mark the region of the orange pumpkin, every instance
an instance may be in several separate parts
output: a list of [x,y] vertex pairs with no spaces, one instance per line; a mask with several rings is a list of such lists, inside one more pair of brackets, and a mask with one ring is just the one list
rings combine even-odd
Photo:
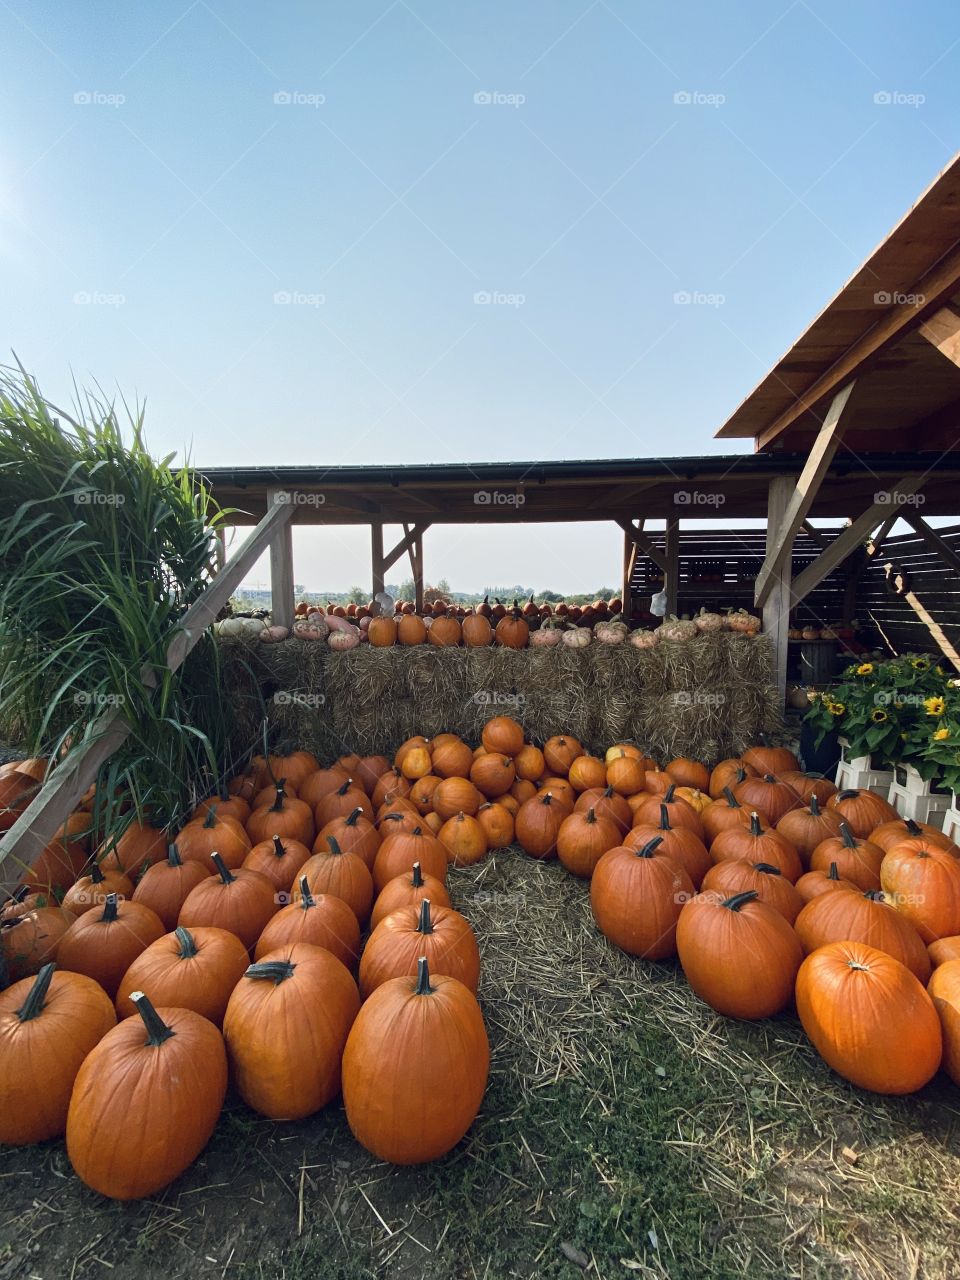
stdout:
[[433,907],[427,898],[416,905],[408,905],[384,917],[370,936],[364,949],[359,970],[360,994],[365,1001],[382,983],[398,977],[416,975],[419,959],[425,956],[435,971],[455,978],[475,993],[479,982],[480,958],[476,937],[465,918],[450,907]]
[[483,746],[487,752],[514,757],[518,756],[525,748],[523,729],[516,720],[509,716],[501,715],[492,718],[484,725],[481,736]]
[[402,908],[411,905],[418,906],[425,898],[430,900],[433,907],[452,905],[443,881],[432,875],[423,873],[421,866],[417,861],[410,872],[399,875],[388,881],[376,899],[370,920],[371,933],[385,917]]
[[488,850],[488,844],[485,829],[477,819],[462,812],[444,822],[438,833],[437,837],[446,849],[450,863],[455,866],[470,866],[481,860]]
[[314,853],[301,869],[301,885],[305,876],[310,891],[314,894],[330,894],[344,900],[354,912],[361,927],[365,925],[369,917],[374,894],[374,886],[371,872],[363,858],[359,854],[343,851],[335,837],[327,837],[327,850]]
[[360,927],[357,917],[347,902],[331,894],[312,894],[307,877],[301,874],[296,897],[268,921],[257,943],[254,957],[257,961],[279,948],[296,943],[303,943],[324,948],[349,968],[355,968],[360,952]]

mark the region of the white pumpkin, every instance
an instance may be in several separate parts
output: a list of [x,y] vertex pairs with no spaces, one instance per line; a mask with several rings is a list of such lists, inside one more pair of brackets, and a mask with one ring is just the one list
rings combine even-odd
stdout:
[[592,634],[589,628],[585,627],[574,627],[562,632],[561,641],[566,646],[575,648],[588,646],[592,640]]
[[724,628],[724,619],[721,614],[713,612],[708,612],[704,607],[699,612],[694,618],[694,622],[699,632],[706,633],[718,631]]
[[562,632],[558,628],[544,626],[530,633],[529,640],[530,647],[554,647],[560,644],[561,636]]
[[272,626],[262,628],[259,632],[259,640],[264,643],[277,643],[287,639],[290,633],[288,628],[280,625],[270,625]]
[[329,629],[324,621],[320,617],[309,620],[303,620],[295,622],[293,632],[295,637],[302,640],[315,642],[325,639],[329,633]]
[[244,634],[244,619],[233,617],[229,617],[220,621],[215,624],[215,632],[220,636],[230,638],[238,638]]
[[332,630],[327,639],[328,646],[335,651],[339,651],[353,649],[359,645],[361,636],[360,629],[351,624],[348,630],[336,629]]
[[661,625],[659,629],[661,640],[685,642],[696,637],[699,633],[695,622],[688,619],[680,619],[676,617],[668,617]]
[[598,623],[594,629],[594,635],[597,641],[606,645],[618,645],[624,642],[628,633],[628,629],[624,624],[616,622]]
[[641,627],[636,629],[630,634],[629,641],[633,646],[642,649],[649,649],[655,647],[659,641],[659,632],[656,630],[649,630]]

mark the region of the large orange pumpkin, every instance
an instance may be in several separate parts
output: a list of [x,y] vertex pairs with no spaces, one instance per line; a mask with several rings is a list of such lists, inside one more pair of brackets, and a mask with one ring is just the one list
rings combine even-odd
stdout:
[[795,921],[795,930],[805,951],[809,953],[817,948],[834,942],[847,941],[859,942],[889,954],[909,968],[924,983],[930,978],[931,964],[927,950],[913,925],[876,891],[864,893],[841,890],[817,896],[804,907]]
[[367,638],[372,647],[391,647],[397,643],[397,623],[393,617],[384,615],[372,618],[367,629]]
[[226,865],[232,869],[241,866],[252,845],[246,829],[234,819],[227,817],[221,818],[216,807],[212,805],[203,821],[191,821],[182,828],[176,840],[181,859],[197,861],[209,869],[211,853],[218,853]]
[[515,817],[515,838],[523,850],[531,856],[539,858],[549,858],[555,855],[559,830],[569,810],[548,791],[530,798],[521,805]]
[[796,889],[805,904],[824,893],[831,892],[841,888],[857,891],[859,887],[852,882],[840,877],[836,862],[830,864],[830,870],[826,872],[817,869],[806,872],[796,883]]
[[455,866],[470,866],[481,860],[488,850],[488,844],[485,829],[477,819],[461,812],[443,824],[436,836],[446,849],[450,863]]
[[496,849],[508,847],[514,840],[514,817],[510,810],[500,802],[488,802],[479,809],[476,818],[486,837],[488,848]]
[[792,925],[805,903],[794,886],[778,868],[766,863],[752,864],[742,859],[726,859],[712,866],[705,875],[701,886],[704,891],[713,890],[725,897],[749,890],[756,890],[759,900],[773,907]]
[[290,890],[301,868],[311,855],[311,850],[300,841],[275,835],[271,839],[265,840],[254,846],[247,855],[242,865],[246,869],[257,871],[264,875],[273,885],[279,895]]
[[423,618],[413,613],[405,613],[398,619],[397,630],[397,638],[399,643],[404,646],[415,646],[425,643],[427,638],[427,630]]
[[311,892],[315,894],[330,894],[344,900],[354,913],[361,927],[365,925],[369,917],[374,894],[374,885],[371,872],[363,858],[357,853],[343,851],[335,837],[327,837],[327,850],[315,853],[301,868],[301,877],[306,877]]
[[731,791],[748,777],[756,777],[758,771],[747,765],[738,757],[721,760],[714,768],[711,773],[708,786],[708,792],[713,799],[719,799],[728,787]]
[[941,831],[930,824],[912,819],[898,818],[881,824],[868,834],[870,842],[886,852],[895,846],[912,839],[925,839],[929,844],[960,856],[960,848]]
[[446,647],[458,646],[462,638],[461,624],[455,617],[447,616],[435,617],[427,633],[428,642],[432,645]]
[[190,930],[179,926],[151,944],[129,966],[117,991],[115,1005],[119,1019],[134,1015],[135,1007],[131,997],[134,991],[144,991],[156,1006],[192,1009],[220,1027],[232,991],[249,963],[248,951],[235,935],[221,928],[199,927]]
[[703,791],[708,791],[710,780],[710,772],[703,763],[683,757],[678,757],[665,765],[664,769],[674,780],[680,786],[694,788]]
[[[254,809],[246,823],[246,831],[252,843],[260,843],[278,836],[298,841],[310,847],[316,834],[313,808],[305,801],[287,796],[282,781],[277,786],[276,798],[273,802]],[[325,797],[317,806],[318,813],[328,804],[330,797]],[[357,790],[358,802],[361,795],[368,805],[364,792]],[[356,806],[352,802],[346,812]]]
[[443,780],[434,790],[432,798],[434,811],[445,821],[461,812],[474,817],[485,798],[472,782],[465,778],[451,777]]
[[321,828],[313,845],[313,853],[324,851],[328,848],[327,839],[332,836],[344,851],[358,854],[371,869],[381,842],[381,836],[373,822],[357,807],[350,814],[332,819]]
[[167,931],[172,931],[176,926],[182,906],[193,887],[214,873],[212,865],[206,865],[196,860],[182,861],[176,843],[168,846],[167,859],[148,867],[133,892],[133,900],[153,910],[158,915]]
[[887,822],[896,820],[898,816],[895,808],[877,793],[867,789],[846,789],[835,794],[827,801],[827,807],[840,815],[856,836],[865,840],[875,828]]
[[614,944],[629,954],[653,961],[676,954],[676,926],[683,907],[695,894],[693,882],[676,860],[659,852],[663,837],[655,836],[637,850],[619,846],[606,851],[598,861],[591,880],[590,897],[594,918],[602,933]]
[[325,948],[351,970],[356,965],[360,951],[360,927],[356,916],[346,901],[331,894],[312,895],[307,876],[301,876],[296,898],[272,917],[265,927],[257,943],[254,958],[258,960],[281,947],[295,943],[302,943]]
[[131,963],[153,942],[163,936],[164,928],[160,919],[150,908],[131,900],[120,900],[111,893],[106,899],[102,910],[92,910],[79,917],[61,939],[57,948],[57,961],[62,968],[85,975],[97,981],[110,997],[114,998],[124,975]]
[[102,909],[108,895],[113,892],[118,898],[129,898],[134,896],[134,887],[128,876],[119,871],[108,868],[105,872],[98,863],[94,863],[89,873],[80,877],[65,893],[61,905],[75,916],[79,916],[98,907]]
[[834,862],[841,877],[852,882],[865,892],[880,889],[880,868],[885,855],[883,850],[869,841],[858,839],[846,823],[842,821],[840,836],[829,837],[816,846],[810,857],[810,869],[827,872]]
[[584,753],[574,759],[571,763],[567,776],[571,785],[578,794],[588,789],[602,787],[607,784],[607,767],[603,760],[589,754]]
[[378,852],[373,871],[373,882],[378,893],[396,876],[412,871],[414,864],[419,862],[424,872],[444,882],[447,874],[448,859],[445,847],[429,830],[417,825],[410,831],[400,831],[384,839]]
[[583,753],[583,747],[579,740],[570,735],[555,735],[546,741],[543,748],[543,753],[546,767],[551,773],[559,776],[566,777],[570,766],[575,758]]
[[432,757],[432,772],[443,779],[455,777],[465,778],[470,775],[473,762],[473,754],[469,746],[459,738],[452,737],[439,744],[434,743]]
[[7,976],[12,982],[37,973],[43,964],[56,959],[60,943],[77,918],[51,901],[45,894],[41,900],[46,904],[5,919],[0,925],[0,960],[5,965]]
[[800,798],[788,784],[779,780],[770,773],[756,777],[749,777],[734,788],[735,797],[744,805],[765,813],[774,827],[787,812],[802,805]]
[[776,866],[794,884],[804,869],[795,847],[774,829],[762,829],[756,812],[751,814],[750,828],[731,828],[720,833],[710,845],[710,856],[715,863],[728,858],[741,858],[753,863],[762,862]]
[[932,1000],[940,1021],[943,1041],[943,1053],[942,1068],[955,1084],[960,1084],[960,959],[953,959],[939,965],[935,970],[928,984],[927,991]]
[[960,861],[950,853],[932,846],[924,847],[922,841],[912,840],[895,846],[886,853],[880,869],[881,887],[891,897],[896,907],[916,928],[926,944],[940,938],[960,934]]
[[842,817],[832,809],[821,809],[818,798],[812,795],[807,808],[789,810],[776,825],[776,831],[790,842],[797,851],[805,867],[809,867],[811,854],[822,841],[841,834]]
[[514,718],[504,715],[499,715],[488,720],[483,727],[481,736],[482,744],[487,752],[514,757],[518,756],[524,749],[524,736],[522,727]]
[[377,896],[370,920],[371,933],[386,916],[408,905],[418,906],[425,899],[429,899],[433,907],[448,907],[452,905],[443,881],[428,873],[424,874],[418,861],[409,873],[400,874],[388,882]]
[[428,898],[416,905],[407,905],[384,917],[370,936],[364,948],[359,971],[361,997],[366,1000],[374,990],[385,982],[405,975],[416,976],[419,958],[425,956],[434,970],[458,979],[475,992],[479,983],[480,959],[476,938],[466,919],[452,908],[432,906]]
[[248,950],[252,950],[266,924],[279,907],[278,896],[271,881],[259,872],[241,867],[232,872],[216,853],[210,856],[218,874],[210,876],[195,886],[185,900],[178,919],[178,924],[191,928],[204,926],[224,929],[236,935]]
[[933,1001],[913,974],[896,959],[862,942],[843,940],[816,949],[802,964],[796,982],[796,1002],[800,1020],[811,1042],[830,1067],[857,1086],[884,1094],[906,1094],[923,1087],[937,1071],[942,1057],[942,1033]]
[[749,766],[759,774],[776,774],[788,770],[795,771],[799,769],[799,763],[794,753],[788,749],[780,747],[771,747],[764,745],[756,745],[748,748],[743,752],[742,757],[744,764]]
[[[749,828],[751,821],[751,810],[741,804],[728,786],[723,795],[704,808],[700,815],[704,831],[704,842],[708,847],[720,832],[732,828]],[[762,826],[766,827],[770,825],[764,815],[757,813]]]
[[601,856],[621,843],[621,834],[618,825],[606,817],[598,816],[595,809],[591,808],[584,812],[574,812],[564,819],[559,828],[556,840],[556,849],[559,860],[572,875],[590,879]]

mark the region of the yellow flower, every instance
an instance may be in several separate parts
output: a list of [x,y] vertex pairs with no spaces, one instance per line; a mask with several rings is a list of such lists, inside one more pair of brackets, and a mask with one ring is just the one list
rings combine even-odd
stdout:
[[871,713],[870,717],[873,722],[878,724],[886,722],[888,718],[887,712],[879,708],[875,708]]
[[865,676],[869,675],[873,672],[874,668],[872,663],[866,662],[857,667],[855,675],[860,676]]
[[930,665],[929,659],[920,657],[912,660],[911,664],[914,669],[920,671],[925,671],[929,669]]
[[923,704],[929,716],[940,716],[943,714],[945,707],[944,699],[939,696],[931,696],[924,700]]
[[840,702],[832,702],[829,706],[829,710],[832,715],[837,716],[843,715],[846,709],[844,704]]
[[935,741],[943,741],[949,737],[949,729],[945,727],[941,727],[934,732],[932,736]]

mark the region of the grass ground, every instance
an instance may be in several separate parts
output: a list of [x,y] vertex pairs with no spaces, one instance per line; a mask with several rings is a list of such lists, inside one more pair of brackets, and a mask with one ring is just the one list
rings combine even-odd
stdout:
[[724,1280],[728,1277],[947,1280],[960,1268],[960,1094],[942,1077],[912,1099],[886,1099],[855,1091],[825,1068],[790,1015],[754,1026],[717,1018],[690,993],[678,967],[637,963],[610,948],[593,926],[586,889],[555,864],[541,865],[510,849],[451,876],[453,899],[478,932],[484,966],[480,993],[492,1046],[491,1080],[480,1116],[466,1140],[444,1161],[414,1170],[377,1163],[353,1142],[339,1104],[303,1123],[278,1124],[262,1120],[232,1098],[202,1160],[155,1201],[117,1206],[84,1189],[73,1176],[60,1141],[29,1149],[0,1149],[0,1280],[218,1276],[226,1280],[364,1280],[388,1276],[467,1280],[584,1276]]

